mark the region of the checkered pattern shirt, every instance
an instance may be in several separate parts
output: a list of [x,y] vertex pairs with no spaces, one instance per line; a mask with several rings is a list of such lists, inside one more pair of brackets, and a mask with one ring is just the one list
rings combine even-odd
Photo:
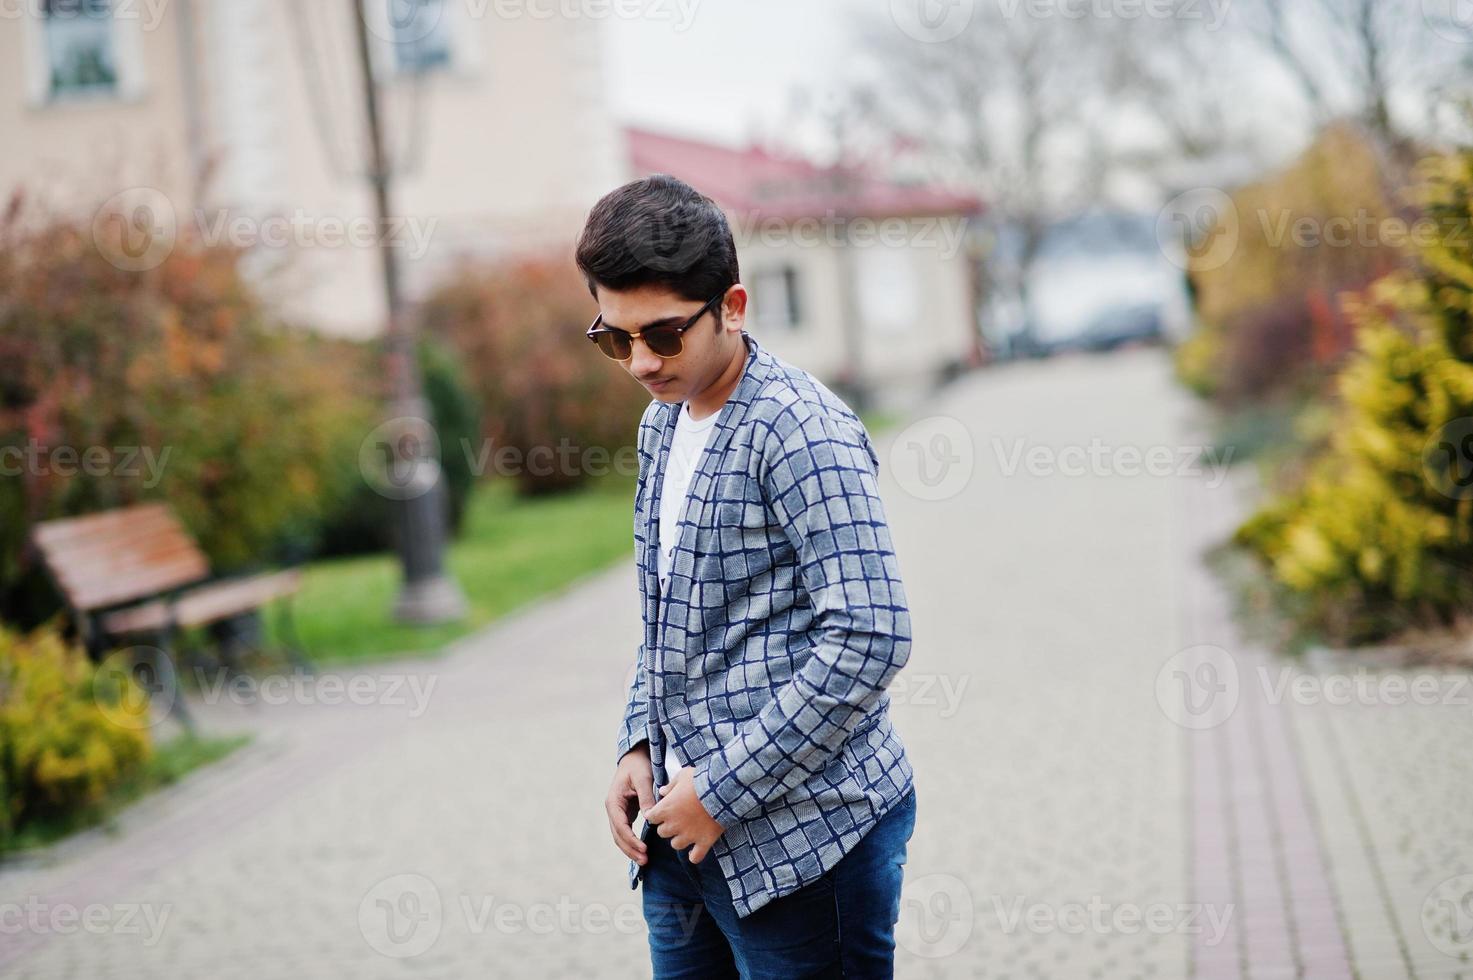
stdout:
[[[653,401],[641,419],[634,529],[645,632],[618,742],[618,757],[647,740],[657,783],[664,781],[665,729],[670,731],[677,756],[693,768],[696,794],[725,831],[713,849],[740,917],[811,882],[835,865],[913,785],[912,769],[889,717],[886,687],[907,659],[912,639],[908,609],[877,485],[878,459],[861,423],[840,399],[805,372],[781,361],[744,334],[749,350],[743,376],[722,410],[693,479],[678,533],[667,595],[660,595],[657,566],[661,478],[680,407]],[[631,885],[637,886],[639,868],[631,863]]]

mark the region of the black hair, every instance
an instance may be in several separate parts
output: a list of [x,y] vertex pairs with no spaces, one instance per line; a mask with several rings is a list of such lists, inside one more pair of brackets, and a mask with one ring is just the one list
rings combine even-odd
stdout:
[[598,287],[618,292],[650,285],[666,286],[684,299],[706,301],[741,281],[736,249],[728,221],[718,204],[681,180],[658,173],[626,184],[604,196],[592,209],[577,245],[576,262],[594,296]]

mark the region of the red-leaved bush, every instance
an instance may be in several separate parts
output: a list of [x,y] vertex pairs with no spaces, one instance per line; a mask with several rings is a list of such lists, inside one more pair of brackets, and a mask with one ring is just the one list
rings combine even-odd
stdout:
[[[597,310],[570,256],[542,256],[485,267],[465,265],[423,303],[421,310],[425,332],[451,345],[464,359],[466,382],[482,403],[485,445],[474,450],[515,480],[524,493],[538,493],[571,488],[604,470],[616,471],[619,460],[631,460],[639,418],[650,397],[616,363],[605,358],[583,335]],[[515,451],[497,465],[495,453],[503,447]]]

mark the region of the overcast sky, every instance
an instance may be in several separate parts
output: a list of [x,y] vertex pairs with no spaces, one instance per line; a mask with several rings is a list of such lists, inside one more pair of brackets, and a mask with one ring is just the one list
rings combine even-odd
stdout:
[[[611,107],[620,122],[738,145],[757,137],[776,135],[790,118],[794,91],[801,87],[817,100],[843,89],[845,82],[864,74],[855,63],[871,46],[860,42],[865,24],[918,37],[914,9],[949,20],[960,11],[963,26],[983,3],[996,4],[1000,13],[1027,2],[1073,10],[1108,0],[1005,0],[600,0],[599,9],[611,12],[604,18],[605,70]],[[1226,31],[1214,48],[1215,68],[1234,70],[1232,107],[1245,116],[1230,130],[1252,135],[1270,161],[1287,159],[1308,135],[1308,116],[1301,112],[1292,79],[1266,54],[1241,48]],[[1209,32],[1241,14],[1230,0],[1176,0]],[[1423,32],[1426,48],[1413,49],[1430,65],[1434,48],[1443,56],[1464,55],[1467,49],[1426,30],[1428,23],[1415,19],[1403,26]],[[1310,56],[1334,57],[1309,22],[1298,44]],[[1418,119],[1425,88],[1414,85],[1400,93],[1393,89],[1393,103],[1414,97],[1406,118]],[[1320,79],[1332,96],[1337,95],[1335,72]],[[1114,0],[1123,12],[1150,0]],[[1422,0],[1432,4],[1473,0]],[[581,0],[538,0],[546,4]]]
[[607,27],[607,70],[614,112],[624,121],[662,130],[742,143],[756,125],[781,119],[795,85],[828,90],[842,72],[847,52],[853,52],[855,18],[885,13],[887,0],[645,0],[646,17],[609,19]]

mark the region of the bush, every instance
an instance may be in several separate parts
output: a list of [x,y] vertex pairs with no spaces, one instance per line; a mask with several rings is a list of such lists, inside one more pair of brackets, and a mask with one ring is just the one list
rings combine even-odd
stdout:
[[[452,535],[458,535],[475,481],[474,456],[464,450],[475,445],[481,434],[481,406],[466,385],[465,372],[455,352],[439,340],[422,341],[419,356],[426,399],[430,407],[441,448],[441,467],[446,490],[448,529]],[[299,550],[321,556],[340,556],[381,552],[395,547],[393,502],[374,489],[358,470],[359,462],[356,456],[345,464],[351,470],[342,479],[355,489],[335,505],[331,514],[322,523],[305,528]]]
[[568,446],[580,452],[596,448],[609,455],[595,466],[611,465],[621,447],[632,447],[637,424],[649,397],[620,368],[599,354],[583,335],[597,311],[570,257],[528,259],[488,268],[466,267],[426,300],[422,312],[425,334],[445,341],[462,357],[470,385],[483,405],[485,446],[475,448],[490,465],[497,449],[514,450],[521,461],[514,476],[522,493],[536,493],[567,489],[581,484],[591,474],[589,466],[556,463],[559,447]]
[[441,469],[448,499],[449,525],[453,533],[461,527],[467,502],[476,479],[473,452],[466,451],[475,445],[480,433],[482,420],[478,399],[468,390],[465,374],[454,351],[440,341],[429,339],[421,342],[419,355],[426,399],[430,406],[441,445]]
[[1177,367],[1182,380],[1195,390],[1230,405],[1323,385],[1353,346],[1354,329],[1342,299],[1405,264],[1405,250],[1361,232],[1398,212],[1387,196],[1384,171],[1373,144],[1351,125],[1330,126],[1292,165],[1270,179],[1240,188],[1232,195],[1233,213],[1220,216],[1213,236],[1237,234],[1236,244],[1225,262],[1214,248],[1190,260],[1201,326],[1178,350]]
[[5,792],[0,810],[0,851],[11,835],[36,820],[62,816],[97,805],[116,787],[140,770],[150,753],[148,703],[142,691],[119,671],[96,671],[81,648],[67,646],[55,628],[43,628],[26,637],[0,626],[0,788]]
[[[334,509],[351,493],[358,445],[372,425],[374,398],[366,379],[372,376],[355,346],[290,330],[270,320],[240,271],[241,252],[181,240],[160,266],[141,272],[119,270],[99,249],[89,226],[33,213],[17,198],[0,224],[0,462],[39,448],[42,465],[22,465],[19,479],[0,480],[0,611],[13,621],[34,624],[49,615],[56,605],[25,542],[33,522],[159,499],[171,504],[219,571],[248,567],[269,557],[284,535]],[[86,453],[96,453],[101,465],[77,466]]]
[[1338,379],[1342,405],[1338,426],[1303,484],[1263,509],[1240,529],[1237,539],[1267,562],[1279,584],[1298,595],[1306,624],[1341,642],[1379,639],[1403,628],[1447,625],[1473,604],[1473,498],[1468,478],[1473,466],[1473,248],[1466,231],[1473,216],[1473,153],[1424,162],[1419,195],[1428,216],[1445,233],[1422,251],[1419,271],[1394,273],[1349,307],[1359,327],[1356,352]]

